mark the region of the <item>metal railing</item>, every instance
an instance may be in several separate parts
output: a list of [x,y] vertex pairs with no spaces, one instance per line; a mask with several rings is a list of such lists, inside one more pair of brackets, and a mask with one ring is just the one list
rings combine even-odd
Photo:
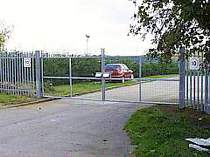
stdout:
[[35,80],[35,57],[34,53],[23,53],[15,52],[13,53],[4,52],[0,53],[0,92],[4,92],[9,94],[35,96],[35,89],[36,85]]
[[[209,93],[209,80],[210,80],[209,76],[209,72],[208,68],[204,67],[204,52],[198,52],[194,54],[190,54],[192,55],[186,59],[185,76],[185,105],[188,106],[192,107],[194,109],[202,111],[208,110],[209,102],[210,98]],[[191,70],[189,64],[190,64],[189,59],[190,57],[194,57],[199,58],[200,63],[199,67],[201,67],[197,70]]]

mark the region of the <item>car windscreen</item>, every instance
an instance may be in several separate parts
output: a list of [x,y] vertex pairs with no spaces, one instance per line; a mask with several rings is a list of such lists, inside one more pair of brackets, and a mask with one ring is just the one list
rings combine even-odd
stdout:
[[119,65],[109,64],[105,66],[105,70],[120,70],[121,68],[121,66]]

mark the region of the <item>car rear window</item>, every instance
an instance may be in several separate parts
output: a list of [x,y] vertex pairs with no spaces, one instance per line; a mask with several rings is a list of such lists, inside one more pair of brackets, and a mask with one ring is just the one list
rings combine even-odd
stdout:
[[119,65],[110,64],[105,66],[105,70],[120,70],[121,68],[121,66]]
[[125,70],[129,70],[129,69],[126,65],[122,64],[122,66]]

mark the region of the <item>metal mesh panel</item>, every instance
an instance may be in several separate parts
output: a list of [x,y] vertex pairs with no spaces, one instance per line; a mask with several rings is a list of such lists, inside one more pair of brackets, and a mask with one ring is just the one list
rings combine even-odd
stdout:
[[[97,100],[101,100],[101,78],[95,78],[95,74],[100,71],[101,62],[98,56],[82,56],[60,55],[62,54],[54,55],[46,55],[46,53],[43,57],[44,81],[44,94],[45,96],[64,97],[72,97]],[[92,96],[91,93],[98,93],[97,96]]]
[[179,82],[177,77],[172,77],[174,78],[162,79],[142,79],[142,84],[141,101],[144,102],[148,102],[167,103],[178,103],[179,97]]

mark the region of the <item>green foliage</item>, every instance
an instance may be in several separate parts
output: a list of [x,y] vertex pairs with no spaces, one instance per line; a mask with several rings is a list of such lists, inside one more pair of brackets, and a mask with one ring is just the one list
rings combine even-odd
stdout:
[[[100,81],[98,82],[85,81],[81,81],[79,82],[73,83],[73,95],[80,95],[89,93],[99,91],[101,90],[101,83]],[[53,82],[49,82],[44,86],[45,88],[45,94],[49,95],[62,96],[66,96],[70,95],[70,88],[69,84],[54,85],[56,84]],[[111,89],[119,87],[127,86],[136,84],[136,82],[134,81],[125,81],[125,83],[117,82],[107,82],[106,85],[107,89]]]
[[[72,61],[72,76],[76,77],[78,76],[82,77],[83,76],[89,77],[91,76],[95,76],[95,72],[99,72],[100,70],[100,63],[98,59],[92,58],[85,58],[87,59],[81,58],[73,58]],[[69,59],[67,58],[47,58],[49,59],[44,59],[44,75],[47,76],[56,76],[65,77],[69,76]]]
[[5,36],[4,35],[0,33],[0,52],[3,48],[4,44],[6,40],[5,41]]
[[[96,72],[100,72],[101,70],[101,64],[99,60],[100,59],[92,58],[73,58],[72,61],[72,76],[77,77],[94,77]],[[169,62],[171,63],[160,62],[157,60],[146,60],[146,58],[142,65],[142,77],[148,76],[159,75],[178,74],[178,68],[177,61]],[[68,77],[69,75],[69,59],[67,58],[47,58],[49,59],[44,59],[44,76]],[[139,62],[129,57],[113,57],[111,58],[106,58],[106,64],[114,63],[118,63],[125,64],[133,71],[135,77],[138,78],[139,76]],[[53,83],[53,85],[69,84],[68,79],[64,80],[65,79],[56,79],[56,81],[54,80],[48,80],[47,85],[49,89],[49,82]],[[79,82],[81,82],[77,80],[74,80],[74,83]]]
[[64,77],[69,75],[69,68],[68,70],[69,63],[68,59],[62,58],[48,58],[50,59],[45,59],[43,60],[44,64],[44,75],[47,76],[60,76]]
[[2,51],[4,47],[6,40],[8,39],[11,32],[11,28],[10,28],[0,21],[0,51]]
[[0,106],[2,106],[12,104],[22,103],[32,101],[30,100],[34,99],[26,96],[20,96],[8,94],[2,93],[0,93]]
[[[207,116],[189,111],[184,111],[184,112],[176,110],[176,108],[167,106],[162,107],[156,106],[157,107],[152,107],[140,110],[133,114],[127,123],[125,128],[132,141],[132,144],[137,146],[134,153],[137,157],[194,157],[208,157],[209,154],[196,151],[189,149],[188,145],[189,143],[184,138],[195,137],[209,138],[210,134],[210,129],[206,128],[207,127],[202,127],[201,123],[203,122],[198,121],[199,117],[205,117]],[[209,120],[206,124],[206,126],[209,126]],[[168,108],[165,110],[162,108]]]
[[[156,59],[152,58],[151,59],[147,57],[143,57],[144,62],[143,60],[141,71],[142,69],[142,77],[157,75],[163,75],[174,74],[178,74],[178,64],[176,60],[174,60],[170,62],[161,62],[159,58]],[[126,65],[133,71],[134,75],[134,77],[138,78],[139,76],[139,65],[138,61],[135,60],[130,57],[115,57],[111,59],[106,59],[106,64],[115,63],[121,63]]]
[[47,80],[47,81],[44,82],[44,89],[46,93],[50,92],[54,92],[55,90],[54,86],[52,82],[52,81]]
[[163,75],[174,74],[178,74],[178,67],[177,63],[169,63],[171,64],[163,63],[145,63],[144,65],[143,63],[142,70],[142,75],[143,77],[157,75]]
[[134,21],[130,26],[130,33],[136,35],[140,35],[144,40],[149,33],[153,35],[152,43],[157,45],[157,48],[151,50],[151,52],[157,55],[161,53],[162,56],[165,56],[165,58],[169,58],[176,53],[178,48],[181,46],[185,46],[188,52],[193,53],[196,51],[209,52],[210,44],[210,4],[205,0],[145,0],[141,1],[137,0],[132,0],[136,7],[136,9],[133,17]]
[[83,59],[79,58],[76,58],[72,60],[72,70],[73,76],[77,76],[84,77],[82,76],[90,77],[94,77],[96,72],[102,71],[101,70],[101,64],[99,60],[100,59],[92,58],[88,58],[84,59],[83,57]]

